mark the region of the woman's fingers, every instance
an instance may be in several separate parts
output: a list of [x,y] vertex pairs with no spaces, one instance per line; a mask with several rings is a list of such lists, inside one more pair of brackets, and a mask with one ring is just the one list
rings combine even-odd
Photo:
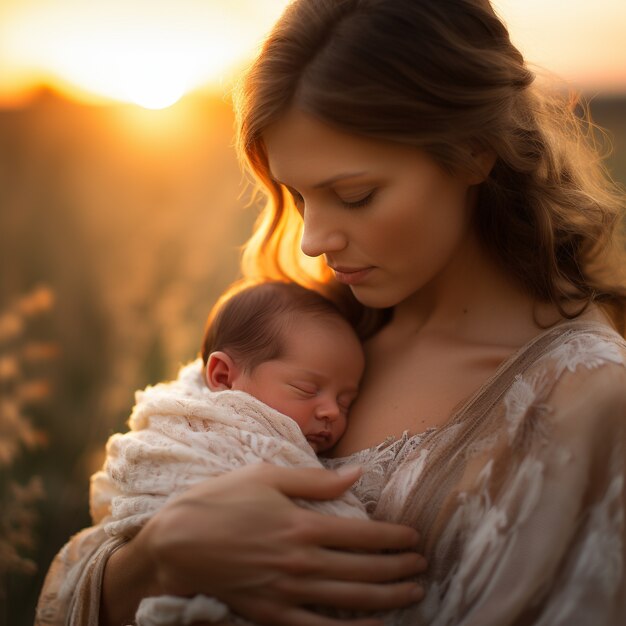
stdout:
[[293,512],[302,536],[302,540],[311,544],[340,549],[377,552],[383,550],[417,550],[419,535],[416,530],[407,526],[391,523],[364,519],[342,518],[325,515],[303,509]]
[[[318,560],[320,579],[323,573],[335,580],[350,581],[357,581],[367,583],[377,583],[395,581],[408,578],[424,572],[427,567],[426,560],[421,555],[411,552],[387,555],[367,555],[346,553],[322,549]],[[317,572],[313,572],[314,577]]]
[[231,473],[240,475],[249,474],[249,478],[255,482],[273,487],[290,498],[299,498],[317,500],[324,500],[336,498],[345,492],[362,474],[363,470],[361,466],[346,466],[337,471],[328,470],[323,468],[306,468],[282,467],[266,463],[259,463],[239,469]]
[[325,605],[356,610],[376,610],[400,608],[419,600],[422,594],[421,587],[413,582],[397,582],[423,572],[426,566],[424,559],[415,553],[388,555],[378,555],[346,553],[317,548],[309,548],[296,551],[297,559],[291,553],[276,559],[274,569],[277,573],[261,587],[248,588],[242,596],[227,591],[219,598],[240,613],[240,600],[249,600],[255,602],[255,607],[262,601],[292,605]]
[[[329,618],[305,611],[304,606],[326,606],[355,611],[369,611],[392,610],[408,606],[421,600],[424,593],[422,587],[414,582],[386,582],[395,579],[400,575],[424,570],[424,561],[416,556],[412,559],[404,555],[398,555],[398,562],[405,561],[399,568],[393,556],[349,555],[346,562],[335,563],[334,555],[340,559],[341,554],[333,555],[331,551],[317,551],[326,553],[317,562],[327,565],[321,565],[321,570],[331,569],[330,577],[316,578],[315,566],[295,572],[293,576],[289,571],[277,577],[264,589],[251,589],[245,594],[226,594],[220,598],[239,614],[252,618],[258,624],[275,626],[297,624],[326,625],[347,623],[338,620],[325,621]],[[308,615],[307,620],[288,621],[286,614]],[[376,580],[384,580],[385,584],[376,584]],[[316,561],[315,556],[310,554],[310,561]],[[342,573],[348,580],[340,580]],[[382,565],[377,572],[375,564]],[[363,568],[359,574],[354,574],[360,570],[352,568]],[[374,582],[361,582],[369,578]],[[359,580],[352,580],[358,576]]]
[[306,547],[276,556],[274,566],[284,575],[308,579],[312,578],[334,580],[367,582],[372,583],[387,583],[409,578],[424,572],[427,567],[426,559],[415,552],[408,552],[389,554],[375,554],[347,552],[314,547]]
[[[316,544],[339,548],[374,551],[386,549],[404,550],[416,548],[419,538],[418,532],[410,527],[384,522],[326,516],[302,509],[301,523]],[[332,471],[321,468],[287,468],[266,464],[258,464],[241,470],[250,472],[252,480],[274,488],[290,498],[317,499],[323,500],[335,498],[343,494],[362,475],[361,466],[347,466],[338,471]]]
[[[415,553],[418,540],[416,530],[392,523],[330,516],[296,506],[290,498],[331,499],[343,493],[360,476],[361,468],[351,468],[342,474],[319,468],[284,468],[262,464],[239,469],[197,485],[170,502],[150,520],[133,541],[141,541],[149,554],[160,593],[179,595],[205,594],[217,597],[238,613],[256,624],[266,625],[330,626],[346,623],[316,614],[305,607],[326,605],[358,611],[400,608],[417,600],[420,592],[414,583],[398,582],[422,572],[426,562]],[[373,623],[367,620],[354,623],[363,626]]]
[[296,604],[314,604],[330,606],[337,608],[367,611],[385,610],[405,607],[415,603],[422,599],[424,592],[423,588],[416,583],[408,582],[381,585],[355,582],[333,581],[325,580],[284,578],[276,585],[280,593],[290,598]]

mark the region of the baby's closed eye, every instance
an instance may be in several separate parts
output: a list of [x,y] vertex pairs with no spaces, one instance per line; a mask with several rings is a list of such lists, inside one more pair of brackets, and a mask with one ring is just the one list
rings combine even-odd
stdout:
[[342,394],[338,399],[338,406],[344,413],[348,413],[351,407],[356,399],[356,394],[351,393],[349,394]]
[[318,391],[318,387],[313,384],[304,382],[297,382],[295,383],[290,383],[289,386],[301,395],[308,397],[312,397],[316,395]]

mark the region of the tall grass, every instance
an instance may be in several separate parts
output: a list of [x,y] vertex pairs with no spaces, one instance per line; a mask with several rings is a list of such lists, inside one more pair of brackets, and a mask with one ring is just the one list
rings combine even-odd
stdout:
[[9,598],[8,587],[9,577],[18,574],[34,574],[38,568],[31,557],[36,546],[36,524],[38,520],[36,505],[44,496],[43,483],[40,476],[31,476],[23,482],[14,478],[12,469],[23,454],[43,446],[46,442],[45,434],[32,421],[29,411],[49,397],[50,387],[45,375],[47,367],[58,354],[57,346],[48,342],[37,341],[30,338],[30,328],[37,319],[50,311],[53,303],[52,293],[46,287],[40,287],[27,294],[16,298],[12,303],[0,311],[0,601],[2,608],[0,619],[8,620],[7,609]]

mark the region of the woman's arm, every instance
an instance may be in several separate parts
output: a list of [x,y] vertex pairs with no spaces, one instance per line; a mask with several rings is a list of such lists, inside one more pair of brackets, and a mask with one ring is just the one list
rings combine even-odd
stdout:
[[[388,523],[331,517],[299,508],[289,498],[330,499],[342,494],[359,477],[359,470],[353,468],[344,473],[315,469],[282,468],[264,464],[246,467],[199,484],[171,502],[152,518],[136,537],[112,554],[105,569],[100,614],[100,626],[115,626],[132,621],[140,599],[152,595],[170,594],[185,596],[200,594],[211,595],[226,603],[237,613],[258,624],[277,626],[292,624],[319,626],[341,623],[305,610],[304,605],[328,605],[346,609],[375,610],[406,606],[420,599],[423,590],[411,582],[395,582],[424,570],[426,561],[415,552],[418,539],[416,531],[407,527]],[[370,620],[351,622],[363,626],[378,622]],[[377,554],[383,550],[402,550],[394,554]]]

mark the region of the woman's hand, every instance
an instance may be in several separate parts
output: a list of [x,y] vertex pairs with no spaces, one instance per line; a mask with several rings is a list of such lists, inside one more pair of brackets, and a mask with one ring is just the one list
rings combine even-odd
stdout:
[[[332,499],[344,492],[360,475],[360,468],[352,468],[342,473],[312,468],[282,468],[267,464],[246,467],[200,483],[171,502],[152,518],[135,539],[112,555],[105,573],[103,596],[103,625],[128,620],[132,606],[121,607],[119,603],[131,587],[137,589],[138,596],[168,594],[189,596],[201,593],[215,597],[229,605],[237,613],[260,625],[328,626],[343,623],[306,610],[305,605],[323,605],[360,610],[392,609],[408,605],[420,599],[423,592],[415,583],[395,582],[424,570],[426,561],[414,552],[419,538],[413,529],[393,524],[328,516],[297,507],[289,498]],[[360,626],[378,624],[376,620],[359,620],[351,622]],[[394,554],[377,553],[389,549],[406,551]]]

